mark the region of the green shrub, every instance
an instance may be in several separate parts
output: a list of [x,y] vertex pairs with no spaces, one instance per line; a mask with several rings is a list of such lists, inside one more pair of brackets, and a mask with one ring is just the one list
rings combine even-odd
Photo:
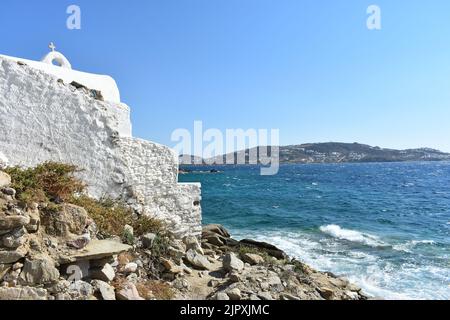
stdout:
[[[153,218],[143,216],[136,218],[132,209],[119,201],[108,199],[97,200],[84,195],[78,197],[74,197],[69,201],[73,204],[84,208],[97,225],[101,234],[105,236],[119,236],[127,243],[134,243],[134,236],[140,236],[150,232],[158,234],[164,234],[164,228],[162,222]],[[133,227],[134,235],[124,233],[125,224]]]
[[53,162],[46,162],[33,168],[26,169],[18,167],[9,168],[5,170],[12,178],[12,183],[11,187],[15,189],[17,198],[22,205],[29,205],[34,202],[44,204],[44,211],[58,212],[59,208],[59,203],[64,202],[73,204],[84,208],[96,223],[101,234],[105,236],[119,236],[127,243],[134,243],[134,235],[124,233],[124,226],[129,225],[133,227],[135,236],[140,236],[149,232],[157,234],[162,236],[165,235],[165,229],[163,223],[156,219],[144,216],[137,218],[132,209],[125,204],[111,199],[104,199],[98,200],[91,198],[84,194],[86,186],[82,181],[75,177],[75,174],[81,171],[76,166]]
[[73,197],[70,202],[75,205],[82,207],[87,211],[89,215],[95,222],[99,230],[99,232],[105,236],[118,236],[122,237],[124,232],[124,225],[131,225],[133,218],[131,209],[115,201],[108,199],[97,200],[84,195],[78,197]]
[[24,169],[19,167],[14,167],[4,170],[12,177],[12,183],[11,187],[15,189],[17,193],[17,198],[23,205],[28,205],[33,202],[42,203],[66,201],[75,194],[83,192],[85,188],[85,184],[80,180],[75,177],[75,173],[80,172],[76,166],[52,162],[46,162],[33,168]]
[[159,220],[150,217],[144,216],[142,216],[137,219],[133,220],[133,221],[131,225],[133,227],[135,235],[139,236],[143,235],[147,233],[153,233],[161,235],[165,233],[165,228],[163,223]]

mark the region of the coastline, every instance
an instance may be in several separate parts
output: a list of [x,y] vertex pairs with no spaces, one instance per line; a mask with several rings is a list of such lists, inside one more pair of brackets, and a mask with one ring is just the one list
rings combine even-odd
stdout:
[[[372,298],[363,292],[361,288],[351,283],[346,279],[328,272],[321,272],[314,269],[302,262],[290,257],[283,251],[269,243],[246,239],[239,241],[233,239],[228,231],[222,226],[217,223],[203,226],[201,245],[204,253],[212,264],[212,272],[199,273],[187,278],[189,285],[195,287],[198,283],[197,277],[204,280],[199,281],[208,285],[206,299],[224,300],[367,300]],[[194,291],[181,293],[183,299],[197,298]]]
[[[256,166],[236,166],[191,168],[195,171],[180,176],[180,181],[201,181],[203,186],[204,223],[221,223],[232,232],[235,239],[250,238],[271,243],[317,270],[346,276],[352,282],[362,288],[366,294],[388,300],[429,299],[449,299],[448,274],[445,258],[448,253],[448,239],[445,235],[448,229],[448,191],[446,187],[446,178],[450,168],[447,161],[439,162],[410,162],[406,163],[281,165],[280,173],[273,177],[260,177]],[[206,171],[212,168],[218,169],[221,173],[211,174]],[[419,223],[427,228],[416,228]]]
[[[13,170],[14,180],[6,172],[0,171],[0,265],[0,300],[365,300],[370,298],[349,281],[329,273],[318,272],[302,262],[292,259],[284,252],[271,244],[249,240],[236,241],[223,226],[215,224],[203,226],[201,237],[192,235],[181,238],[177,237],[159,221],[141,217],[135,220],[128,209],[117,204],[112,207],[97,200],[85,198],[53,203],[47,199],[41,199],[41,203],[20,203],[24,190],[18,191],[10,186],[20,175]],[[65,186],[76,186],[77,180],[70,177]],[[39,194],[39,190],[33,190],[31,195]],[[110,236],[105,236],[107,229]]]

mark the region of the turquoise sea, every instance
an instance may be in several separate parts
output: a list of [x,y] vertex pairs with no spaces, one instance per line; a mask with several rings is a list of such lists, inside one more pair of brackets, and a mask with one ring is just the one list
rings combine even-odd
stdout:
[[[204,223],[220,223],[227,227],[236,239],[251,238],[272,243],[319,270],[328,271],[346,277],[363,288],[367,294],[388,299],[450,299],[450,162],[421,162],[415,163],[325,164],[295,165],[282,165],[279,174],[274,176],[260,176],[258,166],[185,167],[195,171],[179,176],[182,182],[202,181]],[[220,173],[207,173],[211,169],[217,169]]]

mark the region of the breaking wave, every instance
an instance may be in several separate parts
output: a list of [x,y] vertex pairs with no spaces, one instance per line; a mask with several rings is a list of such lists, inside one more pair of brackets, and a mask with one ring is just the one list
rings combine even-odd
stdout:
[[352,242],[361,243],[373,247],[386,246],[386,244],[379,240],[377,236],[372,235],[353,230],[341,228],[340,226],[336,225],[328,225],[320,227],[320,231],[328,235],[338,239]]
[[419,241],[417,240],[413,240],[402,244],[399,244],[392,246],[393,249],[398,251],[402,251],[406,252],[411,253],[413,248],[414,249],[416,246],[423,245],[435,245],[436,243],[435,241],[431,240],[423,240]]

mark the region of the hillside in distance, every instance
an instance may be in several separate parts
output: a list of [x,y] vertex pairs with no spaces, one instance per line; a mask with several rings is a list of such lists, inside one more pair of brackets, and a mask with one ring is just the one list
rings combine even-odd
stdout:
[[[450,154],[429,148],[424,148],[400,150],[375,147],[358,143],[345,143],[329,142],[327,143],[312,143],[297,145],[283,146],[279,147],[280,163],[347,163],[351,162],[355,163],[372,162],[395,162],[418,161],[441,161],[450,160]],[[259,154],[261,147],[243,150],[230,154],[201,161],[201,158],[192,156],[180,156],[180,164],[218,164],[222,163],[231,164],[237,164],[237,158],[246,159],[245,163],[249,164],[249,155],[256,152]],[[225,161],[225,159],[234,159],[234,161]],[[270,157],[270,146],[268,153]]]

